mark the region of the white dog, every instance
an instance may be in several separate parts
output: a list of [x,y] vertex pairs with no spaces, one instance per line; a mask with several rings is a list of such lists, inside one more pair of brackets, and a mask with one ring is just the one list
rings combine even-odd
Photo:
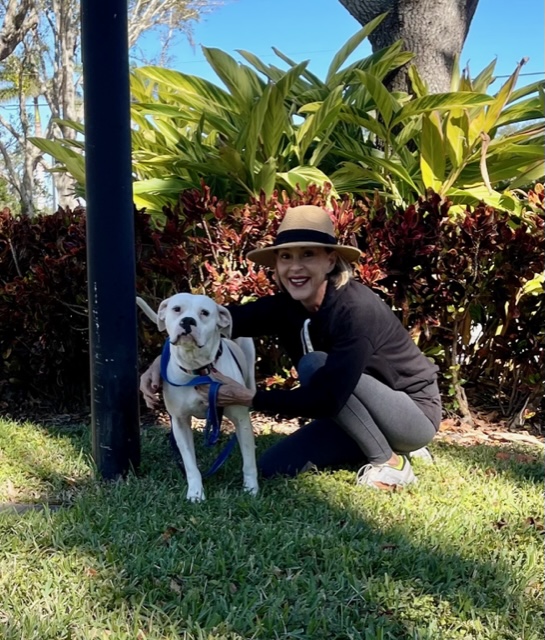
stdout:
[[[188,485],[187,498],[192,501],[203,501],[205,496],[201,474],[197,466],[191,423],[192,416],[205,419],[207,407],[193,386],[172,386],[184,385],[196,376],[209,374],[211,367],[251,389],[255,390],[255,348],[251,338],[239,338],[236,342],[228,339],[231,332],[231,317],[227,309],[219,305],[206,296],[186,293],[179,293],[161,302],[157,314],[141,298],[137,298],[137,304],[157,325],[160,331],[166,330],[169,337],[170,356],[163,385],[163,396],[167,410],[171,417],[173,434],[184,464]],[[258,492],[257,471],[253,430],[247,406],[227,406],[224,410],[226,416],[234,423],[243,461],[243,485],[245,490],[254,495]]]

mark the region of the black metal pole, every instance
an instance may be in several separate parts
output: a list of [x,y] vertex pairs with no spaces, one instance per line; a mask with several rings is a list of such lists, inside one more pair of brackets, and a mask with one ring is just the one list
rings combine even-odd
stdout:
[[124,475],[131,467],[137,469],[140,459],[138,392],[134,226],[131,167],[130,102],[127,21],[127,0],[82,0],[81,7],[83,76],[84,80],[85,148],[87,219],[88,280],[93,454],[102,477],[110,479]]

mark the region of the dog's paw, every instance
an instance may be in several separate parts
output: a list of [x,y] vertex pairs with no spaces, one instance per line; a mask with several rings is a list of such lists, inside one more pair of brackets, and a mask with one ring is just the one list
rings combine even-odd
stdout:
[[251,483],[245,482],[243,486],[243,490],[247,493],[253,496],[257,495],[259,491],[259,487],[256,481]]
[[190,487],[189,486],[186,497],[188,501],[196,503],[197,502],[201,502],[205,500],[205,494],[202,486],[194,488]]

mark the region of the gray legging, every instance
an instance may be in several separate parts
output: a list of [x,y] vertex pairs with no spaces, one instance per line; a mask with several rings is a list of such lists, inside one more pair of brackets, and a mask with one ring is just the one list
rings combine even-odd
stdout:
[[[406,393],[394,390],[371,376],[363,373],[354,391],[335,419],[317,419],[304,426],[269,449],[262,455],[258,463],[263,476],[268,477],[279,474],[292,476],[312,465],[319,468],[359,465],[369,462],[377,464],[384,463],[391,457],[393,452],[406,453],[427,445],[438,431],[432,422]],[[306,385],[315,371],[323,365],[327,356],[321,352],[312,352],[303,357],[297,367],[301,384]],[[439,407],[439,393],[434,382],[436,394],[437,407]]]

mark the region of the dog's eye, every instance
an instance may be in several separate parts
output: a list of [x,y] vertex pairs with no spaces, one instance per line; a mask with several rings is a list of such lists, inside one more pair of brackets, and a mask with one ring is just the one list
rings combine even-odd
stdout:
[[173,309],[173,311],[179,313],[181,311],[181,307],[179,306],[175,306],[171,309]]
[[210,313],[208,310],[204,309],[202,310],[201,311],[201,315],[205,317],[207,317],[211,314]]

